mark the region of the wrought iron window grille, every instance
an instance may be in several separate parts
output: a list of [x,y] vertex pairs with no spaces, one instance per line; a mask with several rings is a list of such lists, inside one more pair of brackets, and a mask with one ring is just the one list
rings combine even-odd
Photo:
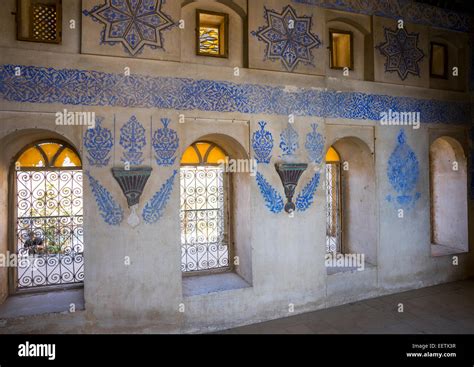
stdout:
[[[15,163],[13,173],[13,185],[15,194],[15,238],[14,249],[19,257],[18,266],[13,269],[13,286],[15,291],[55,286],[77,285],[83,283],[84,273],[83,207],[82,166],[77,152],[70,146],[62,142],[49,141],[33,144],[23,149]],[[29,164],[35,160],[37,164]]]

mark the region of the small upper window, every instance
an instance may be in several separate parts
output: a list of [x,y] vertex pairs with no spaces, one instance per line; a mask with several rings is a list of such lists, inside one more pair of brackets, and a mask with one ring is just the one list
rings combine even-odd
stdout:
[[347,31],[330,30],[330,67],[333,69],[342,69],[348,67],[351,71],[353,68],[353,36],[351,32]]
[[431,45],[431,54],[430,69],[430,73],[431,77],[447,79],[448,73],[448,50],[446,45],[438,43],[432,42]]
[[17,7],[17,38],[23,41],[27,41],[51,43],[61,43],[61,0],[18,0]]
[[205,56],[228,57],[228,15],[226,14],[200,10],[197,10],[197,54]]

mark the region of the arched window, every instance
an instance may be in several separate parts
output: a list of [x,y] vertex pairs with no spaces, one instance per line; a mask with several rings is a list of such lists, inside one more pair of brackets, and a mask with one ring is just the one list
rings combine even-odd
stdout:
[[229,234],[229,192],[229,178],[222,163],[225,159],[226,155],[220,147],[212,143],[206,142],[196,142],[187,148],[182,157],[180,172],[180,210],[181,232],[181,249],[182,257],[181,264],[182,272],[188,274],[224,270],[229,270],[230,247]]
[[41,141],[25,147],[18,155],[14,165],[15,208],[16,212],[15,233],[16,233],[15,250],[21,258],[14,274],[15,290],[78,283],[82,283],[84,278],[83,253],[84,248],[83,237],[83,209],[82,166],[81,159],[73,147],[61,141]]
[[341,189],[340,185],[341,181],[340,162],[340,157],[336,150],[331,146],[328,150],[326,156],[326,201],[327,205],[326,214],[326,252],[341,252]]
[[444,136],[435,140],[430,147],[430,179],[431,201],[431,231],[432,255],[437,256],[468,251],[468,227],[467,184],[467,162],[463,148],[459,142],[451,137]]

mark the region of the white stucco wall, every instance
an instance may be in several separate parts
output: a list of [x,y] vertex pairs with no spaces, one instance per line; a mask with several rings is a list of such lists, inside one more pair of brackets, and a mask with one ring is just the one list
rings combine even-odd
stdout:
[[[155,225],[142,224],[133,230],[125,221],[119,226],[109,227],[102,219],[86,178],[84,182],[85,268],[85,311],[64,316],[56,321],[62,330],[109,331],[139,330],[147,332],[200,332],[225,328],[289,315],[289,304],[299,313],[384,294],[465,278],[474,274],[474,257],[469,253],[459,255],[459,266],[453,266],[451,256],[431,257],[430,246],[429,155],[430,129],[439,129],[438,125],[423,124],[419,130],[405,127],[408,143],[418,156],[420,176],[416,189],[421,195],[414,207],[398,218],[398,208],[385,199],[393,191],[387,178],[387,162],[395,146],[400,127],[381,126],[377,121],[296,117],[294,127],[300,137],[300,159],[306,161],[304,139],[314,121],[319,124],[318,131],[326,137],[326,150],[333,142],[346,137],[356,137],[365,142],[374,158],[362,164],[373,166],[374,180],[367,193],[357,196],[374,214],[357,238],[360,247],[369,246],[373,265],[362,271],[328,274],[324,263],[326,219],[324,185],[319,186],[310,209],[291,218],[286,213],[274,214],[267,209],[254,178],[236,180],[241,187],[236,208],[238,215],[234,224],[235,238],[239,243],[241,268],[236,271],[245,282],[215,276],[194,295],[185,294],[180,267],[179,184],[177,179],[163,218]],[[299,66],[295,73],[286,73],[279,62],[263,61],[264,44],[249,36],[249,69],[242,69],[237,77],[233,68],[242,61],[236,57],[216,66],[216,62],[202,62],[187,52],[194,49],[194,38],[180,37],[177,28],[166,34],[167,53],[142,53],[143,58],[167,59],[163,61],[117,57],[120,47],[92,45],[92,34],[98,39],[99,26],[86,20],[87,30],[63,36],[68,41],[59,46],[44,46],[16,41],[11,22],[1,22],[0,63],[78,69],[120,74],[128,66],[133,74],[226,81],[238,83],[285,86],[289,88],[313,88],[445,100],[465,100],[469,97],[463,92],[429,89],[427,58],[422,64],[422,78],[410,76],[404,84],[395,75],[383,73],[384,60],[375,49],[375,82],[363,81],[364,75],[356,73],[352,78],[339,78],[333,73],[324,76],[327,65],[327,33],[324,22],[326,10],[315,7],[293,4],[300,13],[314,16],[314,31],[323,41],[322,48],[314,50],[315,66]],[[233,112],[179,111],[170,109],[81,106],[16,102],[0,99],[0,210],[7,212],[7,172],[11,159],[23,145],[49,134],[53,137],[63,136],[82,152],[84,167],[108,189],[129,216],[126,200],[110,171],[113,165],[120,165],[121,148],[116,142],[112,162],[105,168],[89,167],[82,142],[83,127],[59,127],[54,124],[54,113],[63,109],[92,111],[104,118],[104,126],[112,129],[115,121],[117,135],[121,126],[133,115],[143,124],[149,138],[151,118],[155,130],[161,118],[170,118],[180,137],[179,157],[187,146],[203,136],[219,134],[233,138],[245,153],[251,156],[251,134],[258,129],[258,122],[264,120],[276,140],[271,165],[258,167],[271,185],[282,193],[284,188],[272,165],[279,160],[279,134],[287,126],[288,116]],[[179,165],[178,159],[173,167],[158,167],[149,157],[149,140],[145,152],[145,163],[153,166],[153,173],[144,190],[140,204],[141,208]],[[279,11],[287,4],[281,0],[253,1],[249,5],[249,31],[256,30],[263,22],[263,5]],[[0,216],[0,252],[6,251],[8,229],[7,216]],[[384,24],[393,25],[393,20],[373,18],[375,45],[380,42]],[[429,44],[427,27],[409,25],[411,31],[420,31],[423,48]],[[6,271],[0,268],[0,303],[7,293]],[[298,190],[310,180],[315,168],[311,165],[301,178]],[[456,136],[463,127],[443,126],[443,134]],[[71,6],[71,17],[80,17],[80,10]],[[220,292],[205,292],[220,282]],[[356,181],[352,190],[367,190]],[[363,26],[369,28],[368,19],[361,15]],[[187,118],[184,124],[177,123],[181,114]],[[123,262],[127,255],[132,262],[129,266]],[[23,131],[29,132],[20,139],[15,138]],[[42,129],[33,135],[31,128]],[[327,11],[330,19],[336,13]],[[12,10],[14,1],[8,0]]]

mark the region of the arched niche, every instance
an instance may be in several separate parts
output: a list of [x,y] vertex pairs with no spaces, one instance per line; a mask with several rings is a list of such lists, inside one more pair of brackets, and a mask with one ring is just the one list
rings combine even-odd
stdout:
[[[428,67],[428,71],[430,74],[430,88],[439,89],[459,90],[462,91],[467,87],[465,82],[468,75],[464,72],[468,69],[466,59],[468,50],[466,46],[468,42],[466,35],[460,34],[453,32],[440,32],[431,30],[429,53],[427,56],[429,61]],[[431,44],[433,43],[443,45],[447,48],[446,57],[447,55],[446,78],[442,78],[431,75],[431,61],[432,56],[431,51]],[[456,68],[457,75],[453,75],[454,71],[453,68]]]
[[457,139],[447,136],[442,136],[433,141],[430,147],[430,199],[432,256],[468,251],[468,213],[467,200],[468,196],[467,189],[467,160],[462,146]]
[[352,36],[352,49],[353,69],[349,71],[349,75],[343,76],[343,70],[331,69],[330,63],[331,51],[328,46],[327,63],[327,75],[338,78],[346,78],[362,80],[373,80],[373,43],[371,35],[365,23],[365,18],[361,18],[357,17],[353,19],[342,17],[337,14],[334,16],[329,15],[326,25],[326,30],[328,42],[330,42],[330,31],[336,31],[349,32]]
[[373,156],[370,149],[364,141],[355,137],[343,137],[334,142],[332,146],[339,155],[341,164],[340,172],[341,190],[341,247],[343,253],[364,254],[366,263],[376,264],[377,254],[377,226],[375,214],[376,209],[375,172]]

